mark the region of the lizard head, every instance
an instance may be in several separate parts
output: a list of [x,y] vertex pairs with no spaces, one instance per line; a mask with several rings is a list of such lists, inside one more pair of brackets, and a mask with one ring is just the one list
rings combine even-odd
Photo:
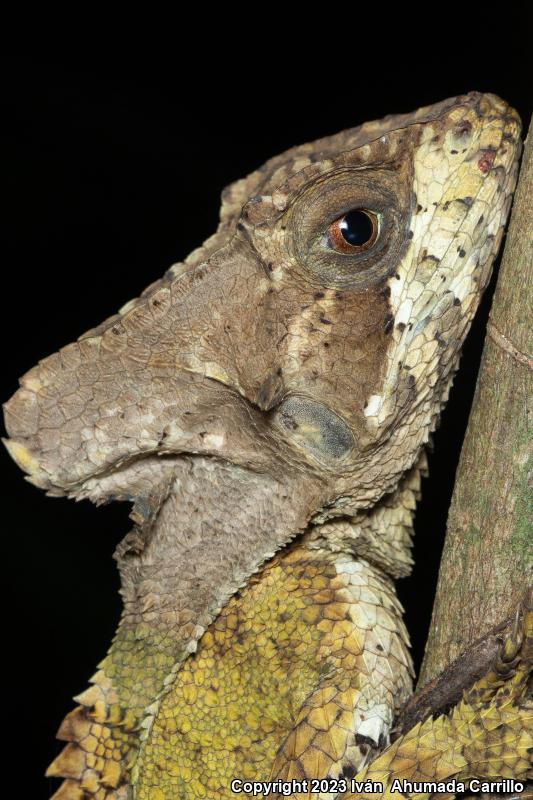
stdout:
[[[377,501],[411,465],[435,423],[447,393],[460,347],[490,273],[512,196],[520,146],[518,116],[497,97],[472,93],[406,115],[389,117],[289,151],[224,191],[219,231],[207,243],[105,323],[43,361],[21,379],[21,388],[5,406],[8,450],[33,482],[53,494],[107,494],[106,477],[142,458],[183,453],[205,454],[260,471],[276,471],[282,466],[317,473],[330,485],[328,501],[345,494],[363,505]],[[135,496],[135,485],[123,489]]]
[[449,390],[460,348],[489,277],[511,201],[520,150],[518,115],[496,96],[472,93],[400,116],[391,116],[288,151],[224,190],[219,231],[118,314],[38,364],[21,379],[21,387],[5,406],[8,450],[33,483],[55,495],[136,501],[140,520],[156,515],[185,459],[212,459],[210,464],[233,468],[242,486],[270,482],[265,497],[276,497],[284,509],[299,507],[301,512],[284,523],[278,540],[260,546],[260,561],[326,507],[331,513],[371,507],[394,488],[414,462],[436,423]]

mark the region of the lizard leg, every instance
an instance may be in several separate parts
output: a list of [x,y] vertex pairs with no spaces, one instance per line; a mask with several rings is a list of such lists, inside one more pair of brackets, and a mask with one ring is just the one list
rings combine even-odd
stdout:
[[[426,720],[398,739],[371,764],[363,769],[356,777],[357,782],[371,781],[383,784],[383,798],[393,798],[398,788],[407,796],[416,796],[418,800],[428,797],[432,792],[416,791],[395,785],[395,781],[423,782],[455,780],[466,783],[473,779],[494,781],[507,778],[523,781],[533,778],[531,754],[533,749],[533,704],[531,694],[531,675],[533,664],[533,594],[530,593],[519,616],[514,632],[503,641],[499,655],[490,671],[465,692],[462,699],[448,714]],[[364,791],[350,796],[367,796]],[[376,793],[367,795],[376,800]]]
[[173,800],[206,797],[216,800],[234,797],[231,786],[232,779],[267,781],[289,775],[320,779],[340,775],[344,766],[362,766],[372,750],[386,743],[394,713],[411,691],[411,670],[401,612],[391,579],[365,561],[296,545],[271,561],[224,608],[200,640],[197,652],[191,655],[169,679],[161,697],[150,709],[144,724],[146,733],[132,776],[136,800]]
[[348,603],[324,609],[324,618],[318,623],[323,633],[316,656],[324,671],[319,683],[301,705],[293,726],[276,754],[270,774],[271,780],[293,780],[337,778],[353,774],[387,743],[398,699],[409,691],[408,662],[401,644],[407,636],[396,614],[398,607],[391,597],[383,594],[379,597],[372,593],[371,568],[366,564],[367,576],[361,562],[346,560],[337,562],[340,589]]

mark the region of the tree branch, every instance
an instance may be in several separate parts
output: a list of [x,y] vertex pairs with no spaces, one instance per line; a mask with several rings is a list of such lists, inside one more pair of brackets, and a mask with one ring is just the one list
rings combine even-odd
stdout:
[[512,616],[502,622],[472,644],[464,651],[435,678],[428,682],[407,701],[396,718],[391,737],[393,741],[430,716],[445,713],[462,699],[463,691],[471,686],[491,669],[500,657],[502,644],[509,636],[516,637],[517,624],[523,619],[523,615],[533,608],[533,591],[526,592],[521,605]]
[[490,317],[472,410],[463,446],[450,510],[434,609],[419,686],[431,680],[484,632],[492,628],[515,609],[531,579],[533,556],[531,519],[532,513],[530,478],[532,441],[529,403],[533,394],[532,354],[533,350],[533,325],[530,312],[533,282],[533,133],[531,127],[527,141],[507,239]]

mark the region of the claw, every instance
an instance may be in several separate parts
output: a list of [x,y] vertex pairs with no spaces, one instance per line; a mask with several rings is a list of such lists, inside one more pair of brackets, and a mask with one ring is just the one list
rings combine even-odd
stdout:
[[510,677],[514,672],[521,659],[520,654],[526,635],[526,615],[531,612],[531,601],[533,597],[531,590],[528,590],[523,600],[517,608],[513,622],[512,630],[500,638],[500,646],[498,655],[493,668],[500,677]]

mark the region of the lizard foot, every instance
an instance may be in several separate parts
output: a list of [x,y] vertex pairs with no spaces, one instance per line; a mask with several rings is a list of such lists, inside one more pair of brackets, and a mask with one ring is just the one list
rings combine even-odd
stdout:
[[[524,781],[533,778],[531,755],[533,747],[533,704],[531,694],[531,677],[533,665],[533,594],[530,590],[517,612],[511,632],[501,640],[499,650],[489,671],[464,692],[462,700],[447,713],[417,724],[397,740],[354,778],[360,783],[367,781],[380,782],[383,786],[382,798],[393,798],[398,790],[406,797],[416,796],[418,800],[429,797],[435,790],[424,791],[414,783],[455,781],[464,783],[467,789],[471,781],[498,781],[509,779]],[[363,790],[347,796],[366,797]],[[377,800],[374,792],[367,796]]]

